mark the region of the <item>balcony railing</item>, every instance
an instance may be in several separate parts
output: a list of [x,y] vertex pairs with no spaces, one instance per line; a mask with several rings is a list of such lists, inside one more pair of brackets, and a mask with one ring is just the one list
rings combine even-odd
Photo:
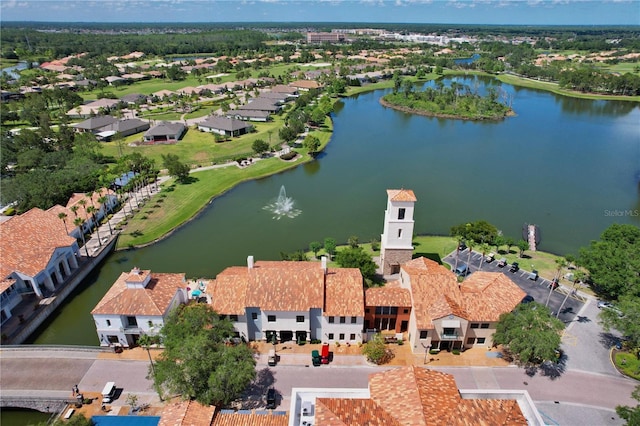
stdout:
[[136,326],[126,326],[120,328],[120,331],[126,334],[141,334],[143,331],[140,327]]
[[440,335],[441,339],[442,340],[457,340],[459,336],[457,333],[443,333]]

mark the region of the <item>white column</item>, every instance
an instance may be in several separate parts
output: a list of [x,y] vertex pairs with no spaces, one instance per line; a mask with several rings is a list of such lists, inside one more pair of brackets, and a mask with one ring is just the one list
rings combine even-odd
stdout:
[[67,257],[63,257],[62,262],[63,268],[65,272],[65,275],[69,276],[71,272],[69,264],[69,261]]
[[[50,290],[50,291],[54,291],[55,289],[55,288],[54,284],[50,275],[46,274],[45,277],[45,281],[44,283],[46,288]],[[47,272],[46,270],[45,273]]]
[[34,279],[27,280],[30,284],[36,295],[40,298],[44,297],[43,296],[38,284],[37,283]]
[[73,256],[69,259],[70,261],[70,266],[74,269],[78,268],[78,265],[77,260],[74,252],[74,256]]
[[54,273],[58,281],[59,285],[61,285],[62,284],[64,280],[59,270],[59,266],[56,266]]

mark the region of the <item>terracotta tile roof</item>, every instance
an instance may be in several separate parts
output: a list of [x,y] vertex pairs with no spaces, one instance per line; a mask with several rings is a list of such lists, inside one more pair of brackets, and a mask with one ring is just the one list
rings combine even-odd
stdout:
[[[136,316],[141,315],[161,316],[165,313],[177,291],[186,287],[185,274],[151,273],[150,283],[144,288],[128,288],[126,283],[131,274],[126,272],[121,275],[91,312],[91,314],[107,314]],[[151,271],[143,271],[149,273]]]
[[380,426],[401,426],[401,424],[371,399],[361,399],[317,398],[316,403],[315,424],[324,426],[328,425],[332,426],[355,425]]
[[196,401],[175,401],[168,404],[163,408],[158,426],[193,426],[210,425],[215,411],[215,406],[204,406]]
[[462,300],[455,275],[438,263],[429,259],[422,257],[411,260],[401,266],[410,276],[413,305],[413,311],[415,313],[417,329],[428,329],[433,328],[432,320],[451,314],[466,318],[466,313],[463,308]]
[[0,294],[7,290],[9,287],[15,283],[16,283],[16,279],[10,278],[8,279],[4,279],[1,281],[0,282]]
[[463,399],[448,416],[447,421],[447,425],[473,426],[477,425],[481,426],[508,425],[528,425],[527,421],[520,408],[516,400],[483,399]]
[[7,278],[13,271],[18,271],[32,277],[46,268],[54,252],[58,248],[71,246],[77,240],[66,233],[62,221],[55,215],[38,208],[34,208],[23,214],[12,218],[0,224],[0,255],[2,260],[0,264],[0,278]]
[[[91,206],[94,206],[98,211],[103,205],[98,201],[102,196],[111,195],[115,195],[115,192],[106,188],[101,188],[100,190],[93,192],[91,197],[89,197],[84,193],[74,193],[68,201],[66,207],[64,207],[57,205],[49,209],[57,215],[58,213],[63,212],[67,214],[67,217],[65,221],[70,230],[75,228],[74,220],[77,216],[87,221],[91,216],[91,214],[87,213],[86,209]],[[74,215],[71,209],[75,204],[79,207]],[[83,200],[87,203],[83,206],[78,203]]]
[[521,289],[508,277],[501,273],[497,273],[478,271],[469,276],[461,285],[460,289],[469,318],[478,321],[498,321],[500,314],[512,311],[522,300],[527,294]]
[[360,270],[356,268],[339,268],[335,269],[329,269],[326,276],[326,285],[325,304],[323,312],[323,316],[364,316],[364,302],[363,279]]
[[248,268],[236,266],[227,268],[217,275],[216,279],[211,281],[207,288],[212,293],[212,308],[218,313],[228,315],[243,315],[247,305],[245,304],[248,281]]
[[211,426],[287,426],[289,422],[289,415],[260,414],[226,413],[217,413],[215,416]]
[[433,320],[447,316],[451,314],[472,321],[497,321],[502,313],[509,312],[514,309],[526,294],[504,274],[479,271],[471,275],[459,286],[453,273],[435,262],[425,258],[417,258],[401,266],[410,275],[413,304],[418,329],[426,329],[433,328]]
[[[221,272],[212,283],[212,308],[220,314],[244,314],[245,307],[257,307],[267,311],[307,311],[312,308],[320,308],[334,313],[326,315],[355,316],[363,316],[364,311],[362,277],[358,269],[328,269],[326,296],[324,283],[325,277],[320,262],[261,261],[257,261],[251,269],[247,267],[230,267]],[[343,297],[346,293],[350,297]]]
[[393,201],[397,201],[416,202],[417,198],[412,190],[400,189],[388,189],[387,191],[389,199]]
[[411,294],[409,290],[388,284],[383,287],[376,287],[368,288],[365,292],[365,306],[383,306],[406,307],[411,307]]

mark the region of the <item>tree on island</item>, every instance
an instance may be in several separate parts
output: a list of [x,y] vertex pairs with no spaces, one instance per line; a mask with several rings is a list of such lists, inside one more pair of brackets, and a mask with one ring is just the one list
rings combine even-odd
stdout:
[[560,333],[564,328],[564,324],[552,315],[548,308],[536,302],[532,302],[518,305],[513,312],[501,314],[493,338],[494,345],[503,345],[505,352],[511,355],[515,360],[524,365],[537,365],[546,360],[556,359],[556,353],[561,341]]
[[181,306],[170,315],[160,333],[165,350],[159,357],[155,365],[155,382],[158,389],[165,389],[172,394],[180,394],[183,399],[194,399],[205,405],[227,406],[230,402],[239,397],[256,375],[253,354],[249,347],[245,344],[234,345],[229,343],[235,333],[231,322],[221,318],[206,304],[192,304]]

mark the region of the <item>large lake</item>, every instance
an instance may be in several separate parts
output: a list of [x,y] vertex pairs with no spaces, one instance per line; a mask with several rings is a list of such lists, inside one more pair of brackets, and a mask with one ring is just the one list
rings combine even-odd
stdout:
[[[501,85],[513,98],[513,107],[518,115],[496,123],[469,122],[413,116],[380,106],[379,99],[385,92],[377,91],[342,100],[333,116],[335,129],[332,141],[318,160],[282,174],[243,184],[213,201],[201,215],[162,242],[143,249],[112,254],[36,339],[34,343],[98,345],[90,312],[121,272],[136,266],[158,272],[185,272],[188,277],[213,277],[228,265],[245,265],[247,255],[254,255],[257,260],[280,259],[280,253],[306,249],[311,241],[332,237],[343,243],[353,234],[364,242],[381,236],[387,188],[409,188],[417,195],[415,230],[421,234],[447,234],[452,225],[482,219],[497,225],[505,235],[520,238],[523,223],[537,223],[543,232],[540,249],[561,254],[575,253],[614,222],[640,224],[640,218],[629,213],[640,208],[640,107],[638,103],[572,99],[544,92]],[[274,200],[283,184],[302,212],[297,218],[276,220],[263,207]],[[476,80],[481,89],[485,84],[501,84],[493,80]],[[471,79],[458,78],[458,82],[472,83]]]

